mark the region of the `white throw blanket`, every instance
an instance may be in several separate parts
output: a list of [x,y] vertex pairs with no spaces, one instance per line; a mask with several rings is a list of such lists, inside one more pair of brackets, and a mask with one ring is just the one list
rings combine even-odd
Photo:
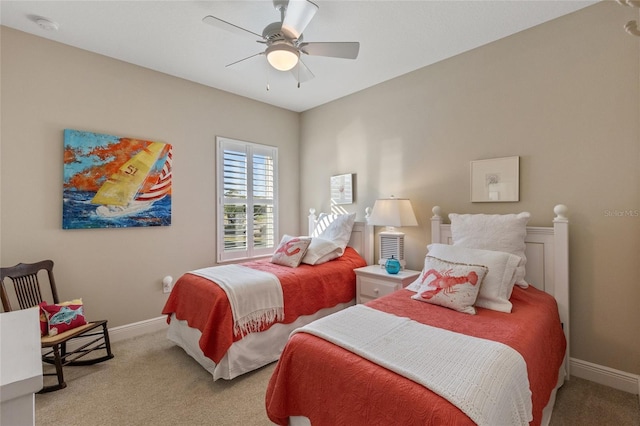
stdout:
[[231,306],[234,322],[234,332],[236,336],[260,331],[261,327],[284,319],[284,309],[283,294],[280,282],[276,276],[269,273],[234,264],[205,268],[192,271],[190,273],[203,277],[219,285],[226,293]]
[[422,385],[451,402],[479,425],[528,425],[532,418],[532,403],[525,361],[517,351],[501,343],[465,335],[422,324],[408,318],[398,317],[360,304],[315,321],[294,331],[312,334],[325,339]]

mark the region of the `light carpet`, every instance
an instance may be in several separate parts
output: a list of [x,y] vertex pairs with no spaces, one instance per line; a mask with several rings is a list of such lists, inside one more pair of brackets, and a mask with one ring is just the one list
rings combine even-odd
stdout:
[[[115,358],[94,366],[65,368],[65,376],[68,386],[64,390],[36,396],[36,426],[53,425],[57,426],[166,425],[214,425],[219,426],[234,425],[251,426],[272,425],[265,413],[264,402],[266,385],[275,367],[274,363],[230,381],[220,380],[214,382],[211,375],[165,337],[166,333],[162,331],[114,343],[112,347]],[[559,390],[551,426],[621,426],[640,426],[640,408],[637,396],[574,377]]]

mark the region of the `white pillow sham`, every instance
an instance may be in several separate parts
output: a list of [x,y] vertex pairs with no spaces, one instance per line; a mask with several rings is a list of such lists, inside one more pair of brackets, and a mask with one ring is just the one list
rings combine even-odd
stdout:
[[317,225],[312,234],[312,237],[317,237],[334,242],[340,249],[338,257],[342,255],[350,239],[353,226],[355,222],[355,213],[349,214],[332,215],[322,214],[319,216]]
[[305,255],[302,260],[302,263],[313,265],[321,264],[339,257],[343,251],[337,244],[332,241],[317,237],[313,237]]
[[316,221],[316,224],[312,233],[310,237],[317,237],[326,229],[327,229],[330,224],[338,215],[331,215],[324,213],[320,213]]
[[525,281],[526,269],[525,243],[526,229],[531,213],[523,212],[518,214],[493,215],[481,214],[448,214],[451,222],[451,232],[454,245],[469,248],[498,251],[510,253],[521,258],[516,272],[515,283],[525,289],[529,284]]
[[[453,245],[439,244],[430,244],[428,248],[428,255],[445,261],[468,264],[487,266],[488,271],[483,280],[474,306],[503,312],[511,313],[512,305],[509,300],[515,280],[515,274],[520,258],[512,254],[503,252],[467,248]],[[416,292],[413,282],[408,288]]]

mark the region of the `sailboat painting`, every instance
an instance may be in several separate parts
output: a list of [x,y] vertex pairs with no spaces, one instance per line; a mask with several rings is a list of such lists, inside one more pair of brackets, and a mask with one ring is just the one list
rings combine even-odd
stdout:
[[163,142],[149,141],[69,129],[65,129],[64,136],[63,229],[112,228],[162,226],[169,226],[171,222],[172,165],[172,145]]

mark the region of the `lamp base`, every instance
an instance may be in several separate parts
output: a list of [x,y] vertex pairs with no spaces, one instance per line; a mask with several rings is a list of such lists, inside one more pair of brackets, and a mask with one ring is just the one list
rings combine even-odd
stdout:
[[[382,269],[384,269],[387,260],[386,258],[382,258],[380,259],[379,260],[379,264]],[[406,265],[406,261],[403,259],[399,260],[399,261],[401,265],[401,270],[405,269]]]
[[404,259],[404,233],[396,231],[387,230],[379,233],[380,242],[379,253],[379,263],[383,268],[388,258],[389,260],[392,256],[401,263],[401,269],[405,269],[406,262]]

